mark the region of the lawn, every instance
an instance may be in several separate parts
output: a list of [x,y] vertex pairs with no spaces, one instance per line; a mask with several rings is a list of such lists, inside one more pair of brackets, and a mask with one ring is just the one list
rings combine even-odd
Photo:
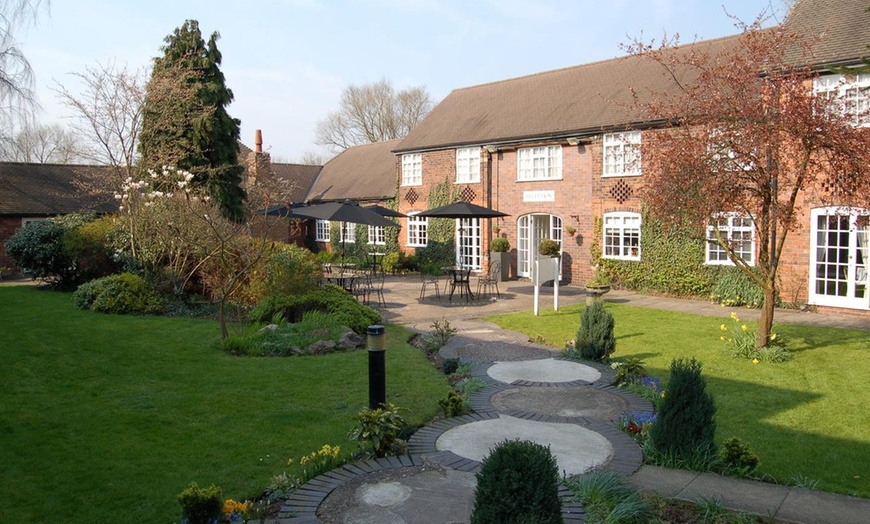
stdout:
[[[607,303],[607,309],[614,315],[617,346],[614,358],[638,357],[644,361],[650,374],[667,379],[670,362],[675,358],[694,357],[702,362],[704,375],[717,404],[717,441],[736,435],[749,444],[761,457],[761,472],[784,484],[797,477],[818,481],[818,489],[870,498],[870,475],[866,467],[870,462],[870,436],[864,420],[870,400],[867,385],[870,372],[870,332],[776,324],[774,329],[794,352],[793,361],[777,364],[753,363],[748,360],[731,358],[719,340],[721,324],[731,322],[726,316],[715,318]],[[504,327],[527,333],[531,339],[562,348],[567,341],[575,338],[582,306],[571,306],[558,311],[542,311],[538,318],[529,312],[493,316],[486,319]]]
[[[31,286],[0,286],[0,473],[0,522],[143,522],[166,523],[181,521],[175,496],[192,481],[222,486],[225,497],[242,499],[259,494],[292,456],[296,459],[327,444],[340,445],[347,454],[354,450],[346,435],[353,425],[353,415],[368,404],[367,353],[362,351],[314,357],[280,358],[238,358],[218,350],[219,328],[215,321],[106,315],[74,309],[70,294],[37,290]],[[408,331],[388,325],[387,400],[402,408],[407,421],[420,424],[437,414],[437,400],[450,389],[446,381],[419,351],[407,345]]]

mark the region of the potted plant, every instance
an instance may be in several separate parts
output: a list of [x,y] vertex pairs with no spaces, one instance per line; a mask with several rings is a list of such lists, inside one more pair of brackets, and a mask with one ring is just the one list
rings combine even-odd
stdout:
[[500,281],[504,281],[508,279],[510,274],[510,242],[505,238],[501,237],[497,237],[492,240],[491,245],[490,259],[491,263],[497,261],[500,263],[501,270],[500,275]]
[[569,225],[565,227],[565,233],[571,237],[575,236],[576,232],[576,229],[572,226]]
[[550,239],[543,239],[539,244],[538,251],[541,256],[554,257],[558,257],[561,251],[559,243],[554,240]]
[[600,298],[605,293],[609,292],[611,283],[610,278],[606,271],[602,271],[598,266],[595,266],[593,277],[585,283],[585,287],[588,294],[587,303]]

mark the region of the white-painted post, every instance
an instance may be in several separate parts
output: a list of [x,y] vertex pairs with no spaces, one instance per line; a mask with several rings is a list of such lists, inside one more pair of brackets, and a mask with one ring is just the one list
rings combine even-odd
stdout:
[[540,280],[539,275],[539,261],[535,259],[533,266],[533,273],[534,301],[533,307],[534,315],[538,317],[539,311]]
[[554,257],[553,262],[554,286],[554,299],[553,306],[555,311],[558,311],[559,303],[559,266],[561,258],[559,257]]

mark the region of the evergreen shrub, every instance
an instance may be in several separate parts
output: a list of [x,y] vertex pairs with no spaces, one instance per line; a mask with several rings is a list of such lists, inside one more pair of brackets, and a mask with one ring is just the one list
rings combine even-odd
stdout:
[[562,523],[561,504],[558,496],[559,476],[557,463],[549,448],[530,441],[512,440],[497,445],[483,461],[477,479],[473,511],[471,517],[471,524],[540,523]]
[[218,522],[223,517],[222,512],[223,504],[221,491],[219,487],[213,485],[207,488],[200,488],[194,481],[184,490],[178,495],[177,499],[182,508],[182,514],[183,520],[190,524],[210,524]]
[[688,460],[703,454],[714,460],[716,455],[714,437],[716,426],[714,418],[716,409],[712,396],[706,391],[706,381],[701,375],[701,363],[693,358],[689,360],[681,359],[674,359],[670,366],[671,377],[665,390],[665,395],[660,404],[656,422],[653,426],[650,433],[653,446],[658,453],[676,460]]
[[581,315],[581,324],[576,336],[576,350],[582,359],[600,362],[604,361],[614,352],[616,343],[614,333],[614,318],[604,307],[603,301],[595,301],[584,309]]
[[307,311],[320,311],[329,313],[338,322],[350,328],[359,334],[364,334],[369,325],[381,323],[381,315],[375,310],[361,303],[342,288],[333,284],[328,284],[302,295],[272,295],[263,300],[259,305],[252,309],[249,318],[252,322],[265,323],[270,322],[273,318],[282,317],[288,322],[295,323],[300,322]]
[[146,281],[139,276],[126,273],[122,273],[97,279],[82,285],[73,293],[73,300],[76,307],[104,313],[117,314],[160,314],[163,310],[164,303],[162,297],[148,285]]

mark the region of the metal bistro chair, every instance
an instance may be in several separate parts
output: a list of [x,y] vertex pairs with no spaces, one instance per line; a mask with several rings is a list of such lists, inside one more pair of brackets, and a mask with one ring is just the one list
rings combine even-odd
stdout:
[[376,305],[380,306],[381,305],[386,308],[386,304],[383,291],[384,291],[385,280],[385,276],[383,272],[378,272],[371,276],[369,296],[375,295]]
[[496,289],[497,297],[500,298],[500,293],[498,287],[498,283],[500,279],[501,265],[500,261],[495,261],[491,262],[488,272],[478,277],[477,293],[480,297],[482,290],[485,295],[489,294],[489,290],[492,288]]
[[370,296],[372,292],[372,282],[369,274],[357,272],[352,282],[352,285],[349,292],[362,303],[368,305]]
[[436,294],[436,297],[440,299],[441,293],[440,295],[438,277],[431,274],[427,274],[425,270],[421,269],[420,274],[422,284],[420,294],[420,299],[424,299],[426,292],[428,286],[433,286]]

